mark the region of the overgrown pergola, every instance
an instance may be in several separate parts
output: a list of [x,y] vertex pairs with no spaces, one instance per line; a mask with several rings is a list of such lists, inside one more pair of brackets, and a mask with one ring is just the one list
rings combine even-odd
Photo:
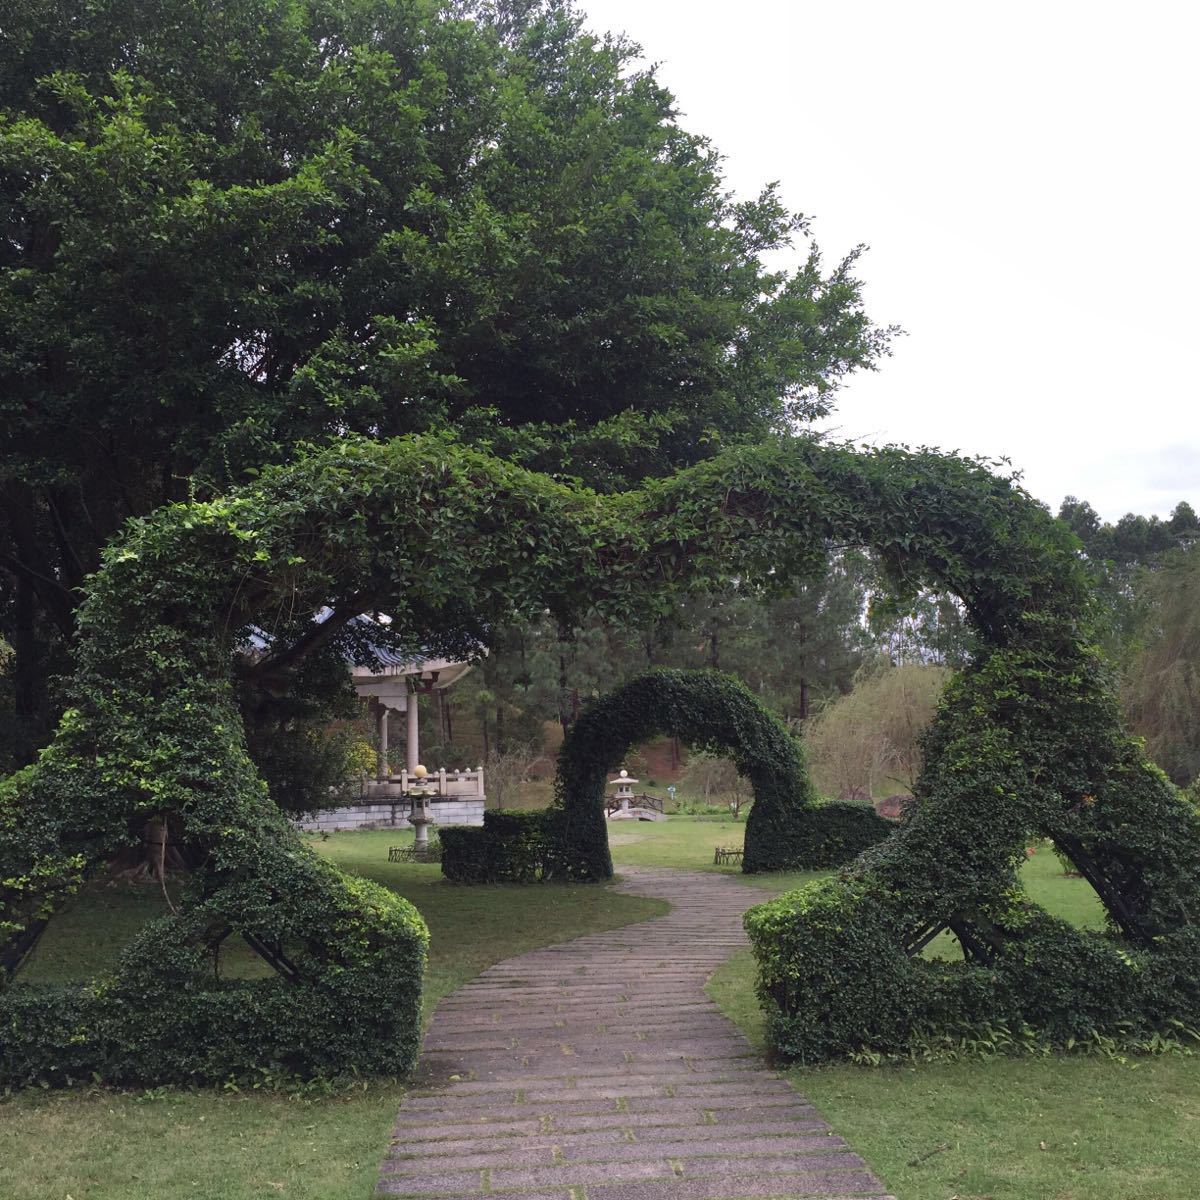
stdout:
[[[145,928],[109,976],[83,988],[10,988],[0,998],[0,1081],[223,1079],[268,1063],[299,1073],[404,1071],[416,1056],[425,929],[415,909],[387,890],[342,874],[310,850],[271,804],[245,750],[233,673],[239,634],[251,624],[296,631],[278,657],[281,672],[372,607],[389,610],[400,631],[429,644],[485,639],[491,624],[548,609],[566,625],[589,609],[625,621],[664,611],[684,590],[736,579],[777,589],[818,569],[830,543],[873,546],[899,590],[930,584],[960,596],[984,647],[942,704],[912,819],[837,878],[761,907],[749,921],[779,1049],[808,1060],[861,1048],[904,1049],[931,1032],[1022,1022],[1047,1040],[1148,1033],[1190,1018],[1200,986],[1200,822],[1124,731],[1104,666],[1091,647],[1088,589],[1068,534],[1015,486],[969,460],[901,449],[862,451],[795,438],[734,450],[633,493],[602,498],[430,435],[381,443],[347,440],[264,474],[252,487],[211,501],[172,506],[130,526],[89,586],[69,710],[38,764],[0,784],[0,927],[10,972],[61,901],[154,818],[164,818],[194,869],[180,909]],[[1015,875],[1029,836],[1050,836],[1096,888],[1113,926],[1106,935],[1076,930],[1029,902]],[[212,953],[239,934],[277,969],[272,980],[214,981]],[[962,963],[928,963],[920,949],[943,928],[958,936]],[[319,634],[295,618],[325,604],[334,610]]]

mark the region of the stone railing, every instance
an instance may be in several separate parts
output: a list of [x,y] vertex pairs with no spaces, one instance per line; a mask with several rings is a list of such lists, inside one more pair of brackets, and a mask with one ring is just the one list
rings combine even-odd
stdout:
[[367,798],[387,799],[403,796],[411,790],[417,790],[422,783],[432,803],[442,799],[483,799],[485,795],[483,766],[474,769],[440,770],[428,773],[421,782],[405,769],[391,776],[385,781],[365,780],[363,794]]
[[[385,781],[365,780],[359,801],[314,814],[296,822],[300,828],[312,831],[371,828],[409,828],[410,798],[404,793],[418,790],[418,780],[404,770]],[[428,801],[428,810],[435,825],[482,825],[485,802],[483,768],[431,772],[424,778],[424,788]]]

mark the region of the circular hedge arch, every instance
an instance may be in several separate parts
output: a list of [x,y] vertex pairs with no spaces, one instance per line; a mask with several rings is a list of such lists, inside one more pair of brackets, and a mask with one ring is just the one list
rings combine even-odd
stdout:
[[[608,775],[617,768],[630,748],[659,734],[676,736],[692,746],[729,755],[752,786],[755,800],[746,823],[743,869],[750,872],[836,865],[854,856],[830,845],[800,745],[781,722],[739,680],[718,671],[661,669],[645,672],[588,706],[567,734],[559,753],[555,807],[560,811],[565,849],[573,846],[588,876],[603,879],[613,875],[603,806]],[[855,852],[886,837],[893,827],[864,806],[832,806],[851,833]]]
[[[237,647],[251,624],[276,634],[266,669],[285,676],[302,655],[342,649],[353,615],[379,607],[393,613],[400,640],[448,649],[486,638],[490,624],[548,609],[565,624],[591,611],[626,621],[659,615],[684,591],[732,579],[779,588],[814,571],[830,543],[873,546],[899,591],[925,583],[960,595],[984,647],[941,707],[912,819],[838,878],[761,907],[748,917],[773,1037],[781,1053],[810,1060],[865,1047],[905,1051],[933,1037],[1003,1023],[1061,1044],[1093,1036],[1139,1036],[1191,1020],[1200,996],[1200,821],[1123,729],[1105,668],[1093,648],[1088,588],[1069,534],[1017,488],[970,460],[894,448],[866,451],[792,438],[734,450],[633,493],[607,497],[569,488],[435,435],[378,443],[347,439],[264,475],[240,493],[168,508],[135,523],[106,554],[81,612],[78,663],[60,730],[37,764],[0,785],[0,956],[9,975],[56,906],[154,817],[166,818],[195,868],[180,909],[144,929],[107,977],[77,988],[9,987],[0,997],[0,1081],[219,1079],[269,1065],[296,1072],[405,1070],[416,1053],[425,930],[413,908],[385,889],[343,875],[314,853],[271,805],[247,755],[236,698]],[[1109,934],[1079,932],[1033,905],[1019,888],[1017,870],[1028,837],[1050,836],[1094,885],[1112,921]],[[234,934],[249,940],[278,970],[272,980],[214,982],[212,951]],[[961,963],[925,962],[919,948],[942,928],[955,932],[965,953]],[[334,613],[319,629],[310,616],[324,604]]]

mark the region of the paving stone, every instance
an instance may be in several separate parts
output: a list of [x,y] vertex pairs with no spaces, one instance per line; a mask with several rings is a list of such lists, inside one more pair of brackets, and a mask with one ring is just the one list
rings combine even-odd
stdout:
[[[399,1183],[402,1187],[402,1194],[416,1196],[429,1196],[462,1193],[473,1191],[482,1191],[482,1175],[479,1170],[459,1172],[444,1172],[406,1175],[401,1179],[384,1178],[394,1184]],[[385,1161],[385,1171],[389,1164]]]
[[[792,1138],[755,1138],[711,1140],[691,1138],[680,1139],[677,1131],[674,1139],[626,1141],[571,1145],[568,1139],[558,1146],[558,1151],[568,1162],[611,1161],[650,1159],[655,1157],[704,1162],[699,1156],[764,1156],[770,1154],[813,1154],[845,1147],[844,1141],[836,1136],[818,1133]],[[684,1174],[691,1174],[685,1165]]]
[[827,1152],[772,1156],[760,1153],[752,1157],[743,1156],[707,1158],[678,1155],[674,1157],[682,1163],[682,1177],[689,1178],[717,1175],[733,1175],[751,1169],[760,1174],[784,1174],[807,1170],[818,1171],[845,1170],[866,1167],[863,1159],[856,1154],[831,1147]]
[[385,1177],[406,1175],[427,1174],[433,1169],[450,1172],[475,1171],[500,1167],[551,1166],[556,1165],[556,1145],[544,1143],[536,1146],[503,1147],[493,1145],[482,1149],[477,1143],[472,1150],[449,1155],[432,1156],[419,1152],[409,1159],[390,1154],[383,1167]]
[[[827,1123],[815,1116],[807,1118],[800,1118],[788,1121],[769,1121],[749,1123],[738,1123],[720,1122],[716,1127],[704,1122],[705,1144],[710,1139],[791,1137],[829,1131]],[[680,1126],[655,1126],[636,1129],[634,1133],[635,1139],[641,1142],[678,1138]]]
[[775,1197],[785,1200],[797,1200],[802,1197],[817,1200],[862,1200],[867,1197],[894,1200],[883,1195],[883,1188],[869,1171],[825,1172],[818,1171],[779,1175],[718,1176],[703,1178],[602,1185],[587,1188],[588,1200],[740,1200],[744,1198]]
[[808,1103],[762,1061],[704,994],[703,984],[714,969],[745,942],[740,916],[762,897],[736,881],[716,875],[637,869],[627,871],[622,890],[672,901],[667,916],[544,948],[494,966],[441,1003],[429,1027],[415,1090],[402,1106],[378,1185],[379,1195],[448,1200],[737,1200],[761,1197],[892,1200],[876,1177]]
[[665,1159],[636,1162],[620,1161],[613,1162],[578,1163],[540,1168],[511,1169],[502,1168],[489,1172],[492,1190],[511,1190],[519,1188],[542,1188],[559,1184],[569,1186],[590,1185],[624,1181],[677,1178],[676,1173],[670,1164]]

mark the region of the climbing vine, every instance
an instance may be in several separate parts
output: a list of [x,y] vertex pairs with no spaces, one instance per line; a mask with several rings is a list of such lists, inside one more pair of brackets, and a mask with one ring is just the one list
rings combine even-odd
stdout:
[[[855,449],[790,438],[735,450],[628,494],[599,497],[429,435],[380,443],[348,439],[273,470],[239,493],[167,508],[130,525],[91,582],[80,620],[79,665],[59,733],[36,765],[0,784],[0,959],[10,977],[55,909],[111,856],[136,842],[147,820],[162,819],[192,870],[178,910],[145,928],[106,977],[76,988],[9,987],[0,997],[0,1083],[94,1077],[115,1081],[223,1078],[269,1064],[300,1073],[405,1070],[416,1054],[426,930],[412,906],[381,887],[345,876],[313,852],[271,805],[246,753],[235,683],[248,670],[279,688],[306,653],[360,653],[351,618],[376,607],[391,612],[397,646],[469,653],[496,623],[546,610],[567,626],[588,614],[641,622],[667,611],[683,592],[737,579],[743,587],[783,588],[819,569],[828,544],[872,545],[900,594],[926,583],[960,596],[984,647],[946,697],[932,732],[911,820],[831,881],[775,901],[749,915],[773,1037],[782,1053],[805,1059],[909,1045],[919,1035],[991,1021],[1025,1022],[1058,1043],[1090,1031],[1161,1028],[1190,1019],[1200,990],[1200,953],[1194,916],[1200,896],[1200,822],[1124,731],[1104,667],[1091,647],[1091,604],[1070,536],[1021,491],[980,464],[924,451]],[[1020,891],[1016,867],[1029,836],[1049,836],[1094,884],[1111,918],[1108,933],[1084,933],[1050,917]],[[271,980],[213,980],[214,949],[231,936],[245,938],[276,971]],[[775,865],[770,804],[746,836],[750,863]],[[958,964],[923,960],[921,946],[948,928],[964,951]],[[249,662],[245,634],[265,630],[268,650]]]

